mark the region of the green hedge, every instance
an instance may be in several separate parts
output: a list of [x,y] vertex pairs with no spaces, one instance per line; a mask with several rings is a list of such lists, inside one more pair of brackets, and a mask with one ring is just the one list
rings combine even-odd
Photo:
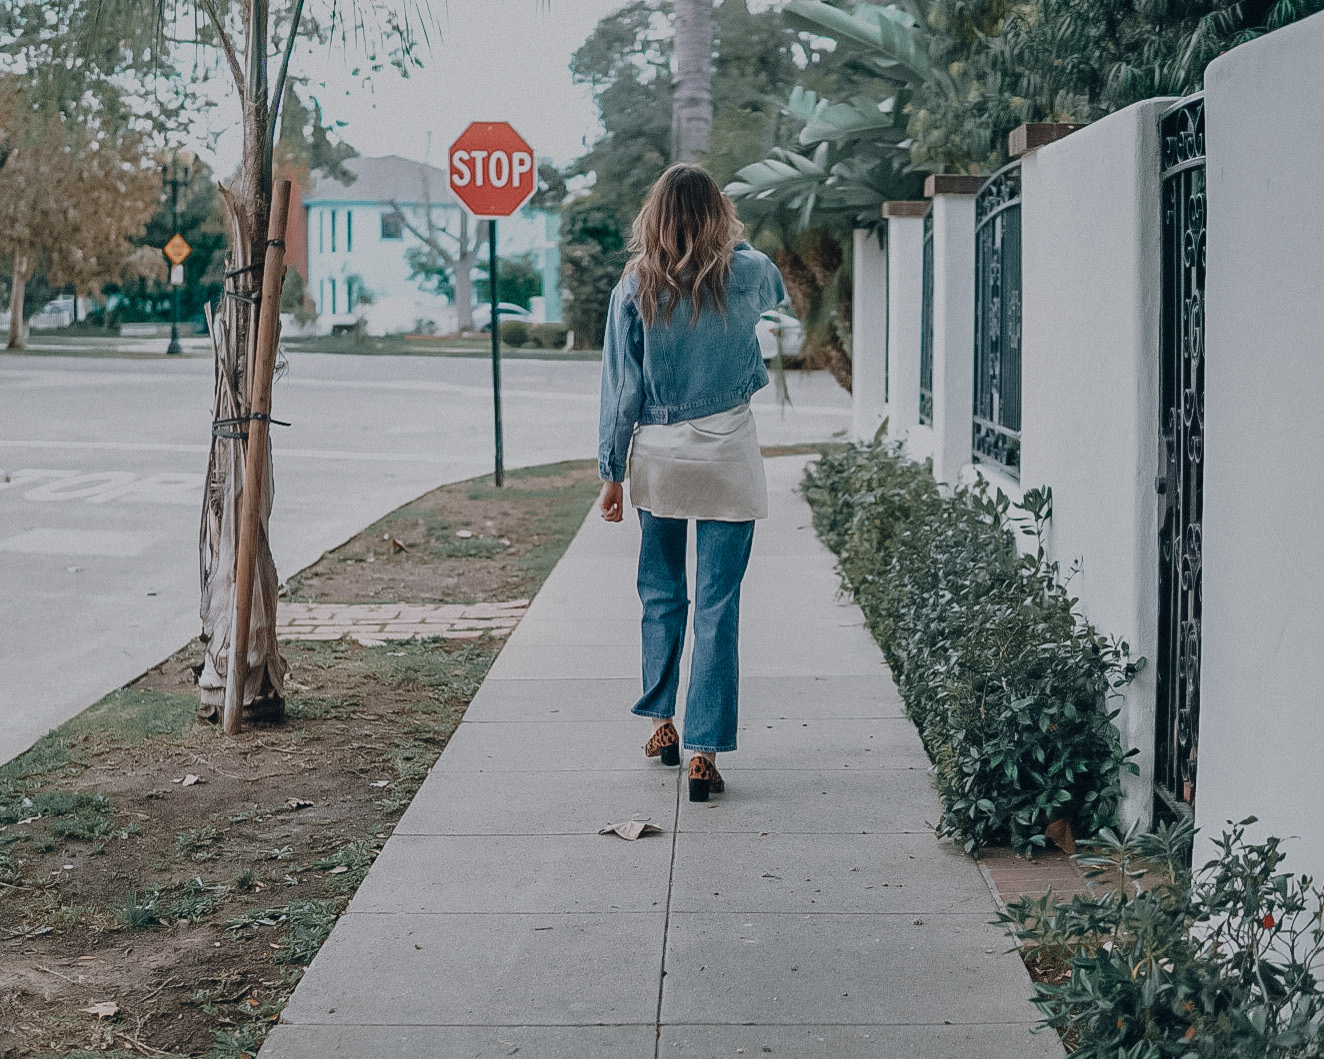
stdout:
[[[804,486],[820,536],[839,557],[841,573],[883,650],[932,761],[943,808],[938,833],[952,836],[970,853],[986,845],[1007,842],[1021,852],[1045,845],[1045,827],[1056,820],[1067,820],[1076,835],[1092,834],[1114,823],[1122,768],[1130,768],[1107,709],[1111,690],[1131,678],[1143,662],[1129,663],[1127,645],[1103,637],[1082,618],[1042,548],[1042,529],[1051,515],[1051,492],[1031,489],[1017,508],[1000,492],[991,497],[986,485],[941,490],[927,465],[904,460],[895,445],[881,442],[830,452],[808,469]],[[1034,538],[1028,554],[1018,546],[1017,530]]]

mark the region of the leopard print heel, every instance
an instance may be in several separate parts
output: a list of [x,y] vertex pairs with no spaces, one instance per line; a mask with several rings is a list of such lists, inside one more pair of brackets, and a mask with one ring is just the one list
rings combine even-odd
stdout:
[[707,802],[711,793],[723,793],[725,788],[724,781],[714,764],[700,754],[692,757],[689,766],[689,801],[694,802]]
[[644,749],[646,757],[660,757],[662,765],[674,767],[680,765],[680,758],[679,737],[673,724],[668,721],[656,729]]

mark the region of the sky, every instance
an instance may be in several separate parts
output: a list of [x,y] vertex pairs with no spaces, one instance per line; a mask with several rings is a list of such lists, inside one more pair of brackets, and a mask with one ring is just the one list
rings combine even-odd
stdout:
[[[441,27],[443,38],[422,52],[424,67],[403,80],[392,68],[375,75],[367,86],[345,74],[360,58],[319,44],[296,56],[294,69],[311,83],[328,121],[346,121],[342,136],[364,156],[394,154],[424,161],[432,132],[431,161],[443,165],[449,145],[471,121],[509,121],[539,155],[563,166],[581,154],[601,132],[590,89],[573,84],[567,64],[601,18],[626,5],[620,0],[430,0]],[[235,171],[242,145],[236,131],[237,105],[217,90],[216,105],[195,128],[196,148],[222,175]],[[750,0],[752,9],[779,6],[785,0]]]

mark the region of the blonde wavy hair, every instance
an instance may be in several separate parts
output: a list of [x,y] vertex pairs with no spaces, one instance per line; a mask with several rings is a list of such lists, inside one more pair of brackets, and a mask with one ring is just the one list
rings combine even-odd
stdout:
[[745,230],[730,199],[722,193],[710,175],[702,167],[684,162],[671,165],[653,185],[633,225],[628,249],[632,254],[624,273],[637,275],[636,304],[645,324],[652,327],[660,318],[669,325],[677,305],[687,296],[692,303],[691,325],[696,324],[705,301],[721,313],[734,247],[745,238]]

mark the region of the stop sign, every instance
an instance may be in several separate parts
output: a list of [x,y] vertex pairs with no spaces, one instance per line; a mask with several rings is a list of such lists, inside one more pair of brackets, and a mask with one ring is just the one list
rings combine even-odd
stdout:
[[511,126],[504,122],[476,122],[471,124],[452,145],[449,154],[449,184],[452,192],[469,212],[477,218],[492,219],[509,216],[521,208],[533,196],[537,185],[533,151]]

